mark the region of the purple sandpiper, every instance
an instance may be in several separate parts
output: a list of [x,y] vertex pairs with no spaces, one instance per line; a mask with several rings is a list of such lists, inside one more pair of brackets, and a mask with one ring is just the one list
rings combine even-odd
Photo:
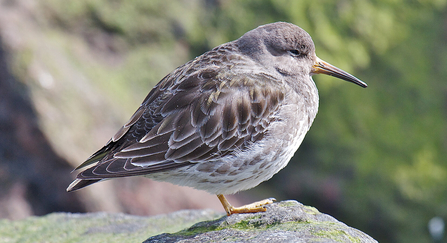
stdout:
[[316,56],[314,44],[309,34],[298,26],[288,23],[278,22],[261,26],[246,33],[237,40],[220,45],[179,67],[162,79],[150,92],[132,117],[109,141],[105,146],[95,153],[76,169],[84,168],[66,190],[73,191],[106,179],[134,176],[143,176],[156,180],[194,188],[216,194],[228,214],[266,211],[265,205],[272,203],[274,199],[268,199],[240,207],[232,207],[223,195],[252,188],[269,179],[280,170],[285,167],[300,145],[317,114],[319,98],[316,86],[311,76],[315,74],[327,74],[366,87],[365,83],[344,71],[323,61]]

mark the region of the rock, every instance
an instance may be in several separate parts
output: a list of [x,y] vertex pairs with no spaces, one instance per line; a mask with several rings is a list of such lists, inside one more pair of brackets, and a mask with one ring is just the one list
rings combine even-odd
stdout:
[[184,210],[165,215],[161,215],[149,217],[135,216],[119,213],[88,213],[82,214],[74,213],[52,213],[45,216],[37,217],[31,217],[21,220],[14,221],[5,219],[0,219],[0,243],[7,242],[91,242],[99,243],[100,242],[142,242],[149,237],[158,234],[165,232],[175,232],[201,221],[214,219],[223,215],[210,210]]
[[172,234],[166,233],[149,238],[145,243],[154,242],[366,242],[378,242],[368,235],[358,230],[348,226],[338,221],[330,216],[319,212],[315,208],[303,205],[295,201],[282,201],[268,206],[268,211],[254,214],[238,214],[229,216],[225,216],[217,220],[201,222],[194,225],[188,229]]
[[[99,213],[76,214],[66,213],[54,213],[40,217],[31,217],[19,221],[0,220],[0,242],[146,242],[284,242],[378,242],[365,233],[350,227],[325,214],[320,213],[315,208],[303,205],[295,201],[284,201],[270,205],[266,212],[251,214],[240,214],[225,216],[212,210],[184,210],[165,215],[161,215],[149,217],[134,216],[123,214]],[[175,233],[162,233],[164,232],[177,232]]]

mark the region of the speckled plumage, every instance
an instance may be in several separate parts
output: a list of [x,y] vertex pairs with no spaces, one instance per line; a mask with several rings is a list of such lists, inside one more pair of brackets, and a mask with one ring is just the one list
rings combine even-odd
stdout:
[[230,194],[243,190],[249,189],[270,178],[285,166],[298,148],[316,116],[318,108],[318,92],[311,75],[321,73],[332,75],[367,87],[360,80],[318,59],[315,54],[315,48],[311,38],[304,30],[292,24],[280,22],[261,26],[248,32],[237,40],[221,45],[178,68],[161,80],[151,91],[132,117],[111,139],[107,144],[79,167],[92,166],[79,173],[76,179],[67,190],[72,191],[108,178],[143,175],[153,179],[191,187],[217,194]]

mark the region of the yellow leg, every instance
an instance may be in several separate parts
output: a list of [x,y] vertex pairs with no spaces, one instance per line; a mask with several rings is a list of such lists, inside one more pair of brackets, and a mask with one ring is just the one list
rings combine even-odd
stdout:
[[272,203],[277,200],[273,198],[266,199],[246,205],[239,207],[233,207],[228,201],[222,194],[218,194],[217,196],[220,201],[222,204],[228,216],[232,214],[239,213],[247,213],[264,212],[268,209],[262,206]]

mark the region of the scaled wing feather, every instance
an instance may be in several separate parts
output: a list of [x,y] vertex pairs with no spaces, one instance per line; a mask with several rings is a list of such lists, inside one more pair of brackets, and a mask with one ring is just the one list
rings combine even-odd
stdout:
[[[95,160],[88,163],[98,162],[96,165],[80,173],[77,178],[83,180],[97,180],[109,178],[149,174],[191,165],[195,163],[204,163],[208,160],[221,158],[237,151],[241,151],[266,135],[269,123],[273,121],[280,102],[284,99],[285,91],[273,86],[258,85],[259,80],[265,81],[266,76],[256,74],[232,76],[230,71],[231,67],[224,66],[194,70],[200,60],[196,59],[184,66],[192,70],[176,71],[165,77],[148,95],[142,105],[105,147],[96,153]],[[219,73],[228,72],[223,79]]]

